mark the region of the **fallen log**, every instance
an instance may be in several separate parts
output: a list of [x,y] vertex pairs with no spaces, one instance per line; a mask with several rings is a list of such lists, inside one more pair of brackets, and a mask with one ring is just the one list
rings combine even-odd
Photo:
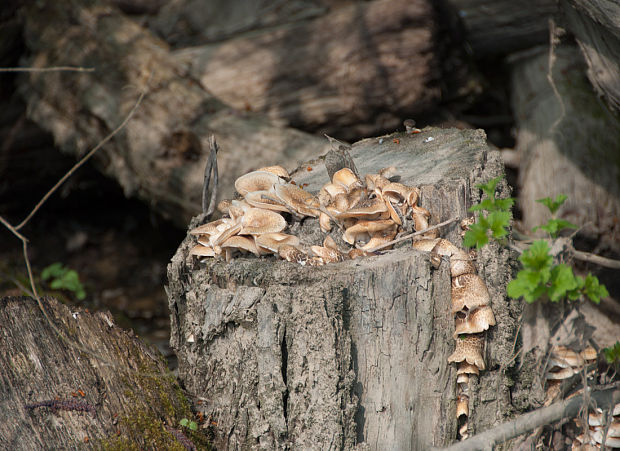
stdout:
[[19,78],[18,88],[26,102],[28,116],[44,129],[50,131],[61,150],[80,158],[122,122],[141,92],[148,91],[144,101],[125,129],[93,157],[103,172],[115,178],[128,196],[138,196],[152,205],[154,209],[183,225],[200,210],[200,194],[210,135],[215,134],[222,150],[219,160],[221,190],[232,190],[232,181],[240,174],[277,160],[291,169],[310,155],[326,149],[327,143],[322,139],[291,129],[277,127],[257,115],[240,112],[225,105],[206,91],[172,57],[166,44],[110,6],[97,1],[57,4],[30,4],[23,7],[25,43],[31,55],[23,64],[35,67],[67,65],[93,67],[96,71],[88,73],[57,72],[51,73],[30,73]]
[[[268,257],[239,257],[227,262],[211,258],[200,264],[189,252],[196,238],[188,235],[169,264],[167,293],[172,314],[171,343],[179,358],[179,377],[189,392],[203,401],[199,409],[216,420],[215,445],[224,449],[383,449],[427,449],[450,444],[457,435],[455,380],[457,370],[446,361],[454,347],[454,322],[450,304],[450,272],[446,259],[433,271],[428,254],[414,251],[409,243],[377,255],[313,268]],[[503,173],[498,153],[488,150],[482,131],[426,128],[419,135],[402,133],[360,141],[349,151],[360,174],[373,173],[386,166],[396,166],[401,183],[421,188],[421,206],[431,211],[432,224],[467,215],[467,208],[481,197],[474,185]],[[512,355],[520,304],[506,302],[505,287],[508,281],[510,253],[495,244],[481,249],[476,264],[490,292],[498,326],[489,331],[486,352],[487,369],[471,387],[470,432],[485,429],[511,416],[511,384],[504,370],[515,364]],[[293,177],[296,184],[315,194],[328,177],[322,158],[306,163]],[[295,228],[303,242],[317,244],[324,240],[316,219],[307,218]],[[441,234],[456,243],[460,243],[458,223],[452,222]],[[335,226],[331,235],[338,239],[340,233]]]
[[101,312],[92,314],[82,309],[71,309],[52,298],[42,298],[42,305],[46,311],[46,317],[34,299],[23,297],[0,298],[0,380],[3,386],[0,401],[0,449],[74,449],[86,447],[117,449],[184,449],[173,431],[180,432],[197,446],[206,446],[204,434],[180,430],[179,422],[184,418],[193,418],[190,404],[158,351],[145,345],[134,335],[114,325],[110,314]]

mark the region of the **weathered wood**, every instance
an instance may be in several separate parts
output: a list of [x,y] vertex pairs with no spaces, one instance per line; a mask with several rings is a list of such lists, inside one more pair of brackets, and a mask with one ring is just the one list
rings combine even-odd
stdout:
[[[455,401],[455,368],[446,362],[454,347],[454,323],[450,308],[450,276],[447,260],[436,270],[431,269],[428,255],[411,250],[409,244],[376,256],[311,268],[270,258],[237,258],[228,263],[211,259],[202,265],[187,255],[195,240],[189,236],[181,245],[169,266],[167,293],[172,314],[171,343],[179,356],[179,377],[190,392],[204,400],[201,408],[217,422],[216,444],[225,449],[381,449],[426,449],[449,444],[456,436]],[[483,132],[427,128],[419,135],[396,134],[355,143],[350,152],[361,175],[395,165],[403,183],[421,187],[421,205],[432,212],[433,223],[457,216],[467,216],[467,207],[481,197],[474,184],[503,173],[498,154],[487,149]],[[505,287],[510,273],[507,250],[490,245],[478,257],[478,270],[488,284],[498,324],[490,333],[486,353],[488,371],[482,373],[480,383],[473,388],[471,425],[475,431],[497,423],[510,414],[510,390],[503,370],[509,366],[520,306],[505,301]],[[321,158],[304,164],[293,180],[315,193],[328,178]],[[315,219],[307,219],[293,231],[306,243],[319,243],[324,239]],[[458,225],[454,224],[442,234],[459,243]],[[336,229],[331,235],[340,240]]]
[[[132,446],[144,449],[185,449],[165,428],[164,423],[177,429],[181,418],[192,418],[190,404],[168,369],[164,360],[154,348],[149,348],[132,334],[115,326],[109,313],[89,313],[81,309],[72,310],[52,298],[43,299],[43,304],[54,325],[75,344],[95,352],[96,356],[91,355],[60,337],[50,325],[35,301],[30,298],[7,297],[0,300],[0,448],[25,450],[42,449],[72,449],[108,446],[129,450]],[[31,405],[48,400],[48,406],[35,407]],[[191,439],[195,440],[202,435],[193,435]]]
[[424,0],[376,0],[368,2],[357,2],[335,9],[314,19],[294,22],[200,47],[184,49],[177,52],[178,61],[187,64],[192,75],[223,101],[241,110],[248,109],[266,114],[269,118],[290,126],[332,134],[348,139],[358,136],[367,136],[382,130],[399,128],[404,117],[419,114],[439,102],[441,72],[439,54],[441,36],[436,33],[436,21],[431,2]]
[[557,2],[553,0],[529,0],[516,2],[508,0],[448,0],[448,2],[457,12],[462,21],[466,40],[470,47],[474,58],[486,58],[506,55],[513,52],[549,42],[548,20],[558,12]]
[[512,104],[516,120],[516,148],[521,154],[521,166],[519,174],[520,198],[523,214],[523,224],[526,230],[545,223],[549,217],[548,209],[535,200],[549,196],[553,198],[559,194],[566,194],[569,198],[557,214],[580,226],[582,234],[600,242],[599,247],[620,250],[620,225],[615,218],[620,217],[620,122],[598,99],[586,77],[586,65],[578,50],[569,45],[558,45],[554,50],[554,64],[551,77],[558,92],[557,96],[548,79],[549,48],[541,48],[538,53],[525,55],[513,61],[512,74]]
[[[29,117],[54,135],[55,141],[63,151],[80,157],[120,124],[134,104],[140,92],[148,85],[149,92],[137,113],[122,132],[93,158],[104,172],[116,178],[128,195],[136,195],[148,201],[158,211],[185,225],[191,216],[200,211],[200,196],[210,134],[215,134],[222,150],[218,155],[221,191],[230,191],[237,176],[261,165],[278,161],[291,169],[308,156],[328,147],[325,140],[295,130],[276,127],[259,116],[239,112],[226,106],[202,88],[170,55],[168,46],[112,7],[93,1],[75,1],[62,3],[28,3],[23,10],[26,43],[31,57],[23,64],[37,67],[55,65],[75,65],[96,68],[94,73],[33,73],[20,78],[19,90],[26,101]],[[180,145],[198,140],[202,147]]]
[[616,112],[620,112],[620,5],[617,1],[603,0],[576,0],[566,1],[561,2],[563,12],[568,29],[574,34],[588,65],[587,75],[590,81],[597,91]]

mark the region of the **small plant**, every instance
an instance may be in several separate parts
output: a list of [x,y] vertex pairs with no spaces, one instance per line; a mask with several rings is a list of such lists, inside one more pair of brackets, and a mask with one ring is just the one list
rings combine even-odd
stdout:
[[[510,224],[511,215],[510,210],[514,203],[514,198],[509,198],[497,199],[495,193],[497,185],[502,178],[501,176],[490,180],[485,184],[476,185],[487,197],[478,204],[471,207],[468,211],[481,211],[478,222],[471,225],[464,237],[463,245],[467,247],[476,247],[478,250],[488,243],[490,236],[498,241],[503,242],[508,234],[506,227]],[[487,210],[488,214],[483,213],[483,210]]]
[[554,201],[549,197],[537,200],[536,202],[543,204],[548,208],[552,216],[552,218],[545,224],[540,226],[534,227],[533,232],[539,229],[547,232],[550,236],[553,239],[557,238],[560,231],[567,228],[577,229],[576,225],[566,220],[556,217],[555,215],[560,206],[564,203],[567,198],[565,194],[559,194]]
[[50,280],[49,287],[56,290],[66,290],[72,292],[79,301],[85,299],[86,295],[85,289],[79,279],[78,273],[74,270],[68,268],[58,262],[57,262],[45,267],[41,274],[41,279],[45,281]]
[[184,418],[180,420],[179,424],[184,427],[186,427],[193,431],[197,431],[198,427],[198,425],[196,421],[191,421],[186,418]]
[[603,348],[603,353],[606,361],[609,365],[620,366],[620,341],[617,341],[614,345],[608,348]]

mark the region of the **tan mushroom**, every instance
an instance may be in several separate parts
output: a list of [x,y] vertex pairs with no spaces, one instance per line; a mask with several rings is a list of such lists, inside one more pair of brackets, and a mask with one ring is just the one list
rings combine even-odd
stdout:
[[295,246],[287,245],[286,244],[279,247],[278,251],[278,255],[283,259],[289,262],[292,262],[304,264],[307,259],[307,255],[302,251]]
[[344,167],[346,168],[341,169],[335,173],[332,178],[332,182],[335,184],[339,184],[345,187],[349,191],[354,188],[360,187],[363,185],[359,179],[351,169]]
[[383,196],[387,198],[391,201],[399,204],[403,203],[407,203],[411,207],[415,206],[419,198],[419,190],[414,187],[410,187],[396,182],[392,182],[383,187],[382,192]]
[[211,235],[210,240],[211,245],[216,251],[218,253],[217,247],[218,247],[225,241],[229,238],[239,233],[242,228],[241,223],[237,221],[229,225],[217,235]]
[[330,236],[326,236],[323,242],[323,247],[340,251],[337,244],[334,239]]
[[310,193],[302,189],[295,185],[289,184],[285,184],[283,185],[275,185],[275,193],[279,199],[293,210],[303,216],[318,217],[320,204],[317,198]]
[[354,248],[350,250],[349,249],[348,255],[349,259],[354,259],[370,255],[374,255],[366,252],[360,249]]
[[219,202],[216,208],[220,213],[224,214],[228,214],[228,209],[232,202],[232,200],[230,199],[224,199]]
[[487,306],[480,307],[472,311],[462,312],[458,312],[455,321],[455,332],[454,334],[455,338],[462,334],[470,334],[483,332],[491,326],[496,325],[496,321],[491,307],[487,305]]
[[477,377],[479,374],[479,369],[476,365],[472,364],[470,364],[465,361],[463,361],[458,364],[457,369],[457,373],[458,375],[465,374],[475,374]]
[[322,211],[319,214],[319,226],[321,230],[325,233],[326,233],[330,232],[332,227],[331,224],[331,220],[330,216],[326,213]]
[[190,249],[189,254],[189,255],[193,255],[201,257],[214,257],[215,253],[213,249],[200,244],[197,244]]
[[318,196],[319,200],[322,205],[327,205],[334,201],[339,194],[346,195],[348,190],[343,185],[332,183],[326,183],[321,189]]
[[284,245],[298,247],[300,243],[299,237],[279,232],[277,233],[267,233],[256,236],[255,241],[259,249],[259,251],[263,249],[274,254],[277,254],[280,247]]
[[457,404],[456,415],[458,419],[461,416],[469,416],[469,400],[468,396],[462,394],[457,397]]
[[210,235],[218,231],[217,227],[228,222],[226,218],[222,218],[217,220],[201,225],[189,231],[189,234],[194,236],[205,235]]
[[588,347],[580,353],[581,356],[585,361],[590,362],[596,361],[598,357],[596,350],[592,347]]
[[280,232],[287,226],[286,222],[282,216],[275,212],[257,208],[249,208],[245,213],[241,219],[241,234],[250,234],[255,235],[260,234]]
[[319,257],[325,263],[339,262],[344,260],[344,255],[337,250],[322,246],[311,246],[311,250],[315,256]]
[[261,208],[274,211],[289,212],[289,209],[282,203],[275,200],[276,199],[275,190],[266,190],[249,192],[245,195],[245,199],[247,203],[253,207],[257,208]]
[[257,191],[264,191],[269,190],[272,186],[284,183],[284,181],[274,173],[266,171],[253,171],[238,178],[235,182],[235,189],[241,196],[245,196],[248,192]]
[[[606,447],[615,448],[620,447],[620,437],[611,435],[608,431],[605,441]],[[590,433],[592,439],[598,444],[602,444],[603,440],[603,428],[600,428]]]
[[481,334],[474,334],[470,335],[465,335],[456,339],[456,349],[448,358],[448,363],[458,363],[464,361],[470,364],[476,365],[481,370],[485,370],[485,364],[482,356],[482,352],[484,347],[484,336]]
[[340,210],[333,215],[338,219],[355,218],[370,220],[381,217],[386,220],[389,215],[387,207],[383,201],[379,198],[372,198],[374,199],[369,199],[362,203],[355,206],[355,208],[351,208],[345,211]]
[[450,263],[451,277],[454,278],[466,274],[476,274],[476,268],[474,263],[466,252],[459,249],[459,250],[450,257]]
[[[462,374],[457,374],[457,385],[467,386],[469,383],[470,378],[469,373],[460,373]],[[478,368],[474,366],[476,365],[472,365],[473,367],[477,369]],[[461,362],[461,364],[463,363],[467,363],[465,362]]]
[[381,193],[383,188],[391,183],[387,178],[379,174],[367,174],[365,177],[366,186],[369,191],[373,191],[378,194]]
[[466,307],[471,310],[484,306],[489,305],[490,301],[490,297],[486,286],[483,280],[477,274],[465,274],[452,279],[452,307],[453,313],[459,312]]
[[287,180],[291,177],[290,176],[287,170],[281,166],[277,165],[273,165],[275,166],[270,166],[259,168],[258,171],[260,171],[269,172],[274,174],[283,179]]
[[385,245],[393,240],[397,233],[395,227],[391,227],[381,231],[371,234],[368,242],[364,245],[359,248],[365,251],[370,251],[377,247]]
[[564,346],[554,346],[551,351],[549,363],[549,367],[570,368],[574,368],[579,369],[584,365],[584,361],[582,357],[576,352]]
[[373,234],[392,228],[395,228],[395,223],[388,219],[386,220],[380,220],[374,221],[366,220],[360,221],[353,226],[346,229],[342,239],[349,244],[353,244],[359,240],[365,241],[370,238]]
[[575,369],[570,367],[568,368],[563,368],[555,367],[546,373],[545,378],[550,381],[554,381],[567,379],[571,377],[576,373]]
[[236,250],[244,252],[250,252],[258,256],[259,252],[255,243],[253,239],[245,236],[241,236],[237,235],[229,238],[222,243],[220,247],[226,252],[226,261],[230,261],[233,252]]

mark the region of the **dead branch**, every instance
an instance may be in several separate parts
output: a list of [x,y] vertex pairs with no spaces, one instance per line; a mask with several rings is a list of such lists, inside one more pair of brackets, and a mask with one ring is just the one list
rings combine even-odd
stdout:
[[497,444],[501,443],[533,430],[539,426],[554,423],[562,419],[575,417],[583,406],[584,400],[588,395],[599,407],[609,408],[620,402],[620,384],[616,383],[610,388],[594,391],[590,391],[574,397],[528,413],[520,416],[514,420],[503,424],[443,449],[447,451],[459,451],[475,449],[489,449]]

